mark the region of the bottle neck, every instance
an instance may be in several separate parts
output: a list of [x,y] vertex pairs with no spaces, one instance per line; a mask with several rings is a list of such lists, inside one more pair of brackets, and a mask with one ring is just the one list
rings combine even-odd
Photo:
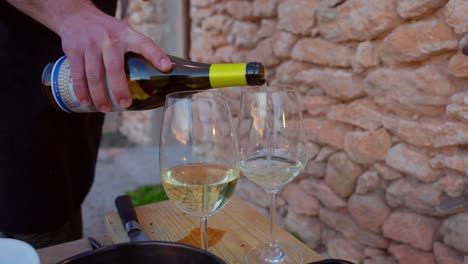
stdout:
[[264,74],[264,69],[262,64],[255,62],[250,62],[248,63],[217,64],[212,64],[210,67],[209,77],[211,85],[214,88],[233,86],[258,85],[262,85],[265,83]]
[[266,81],[264,75],[264,68],[262,64],[257,62],[248,62],[246,68],[246,73],[245,73],[248,86],[249,85],[262,85],[266,83]]

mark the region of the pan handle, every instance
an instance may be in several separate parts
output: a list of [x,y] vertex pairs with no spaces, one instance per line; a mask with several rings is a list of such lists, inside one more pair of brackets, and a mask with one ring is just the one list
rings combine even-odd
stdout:
[[88,237],[87,239],[91,246],[93,250],[96,249],[98,249],[102,247],[102,246],[96,239],[92,237]]
[[136,229],[140,230],[138,219],[131,200],[129,196],[127,195],[120,195],[122,196],[118,196],[115,200],[115,205],[117,209],[123,225],[127,233],[135,230]]

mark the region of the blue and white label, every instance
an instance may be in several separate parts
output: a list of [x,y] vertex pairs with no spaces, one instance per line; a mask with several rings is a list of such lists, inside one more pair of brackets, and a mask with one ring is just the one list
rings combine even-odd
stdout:
[[53,96],[56,102],[60,108],[64,111],[68,113],[76,113],[95,112],[99,112],[94,105],[89,106],[81,105],[75,93],[73,84],[71,76],[70,63],[66,56],[64,56],[57,60],[53,67],[51,75],[51,87]]
[[56,102],[62,110],[68,113],[72,113],[71,109],[69,109],[63,99],[60,91],[62,90],[59,83],[59,77],[61,69],[63,62],[67,59],[66,56],[63,56],[55,63],[52,70],[51,79],[51,85],[52,93]]
[[[51,86],[52,94],[58,106],[64,111],[68,113],[77,113],[96,112],[100,111],[93,105],[89,106],[81,105],[75,93],[71,76],[70,62],[65,55],[56,61],[52,69],[51,78]],[[107,91],[112,104],[112,111],[121,111],[123,110],[117,103],[109,85],[107,81]]]

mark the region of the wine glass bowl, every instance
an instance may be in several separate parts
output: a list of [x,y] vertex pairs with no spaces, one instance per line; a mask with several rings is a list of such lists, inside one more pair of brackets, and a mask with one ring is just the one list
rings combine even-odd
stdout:
[[225,100],[215,91],[188,91],[169,94],[165,102],[160,142],[160,161],[162,185],[169,198],[177,208],[190,215],[200,218],[201,242],[201,249],[208,249],[206,226],[207,219],[226,205],[234,191],[239,177],[237,141],[232,122],[230,110]]
[[265,190],[278,190],[294,179],[302,170],[303,164],[301,161],[289,159],[284,151],[276,150],[272,150],[269,154],[260,152],[255,156],[246,160],[241,160],[240,166],[242,173],[250,180]]
[[307,160],[306,142],[302,120],[302,107],[295,91],[291,87],[283,86],[260,86],[242,90],[241,103],[238,118],[238,135],[240,151],[240,170],[247,178],[265,190],[270,199],[270,212],[271,222],[269,243],[255,247],[249,251],[245,257],[246,263],[302,263],[302,256],[300,250],[291,245],[276,242],[274,234],[276,214],[276,198],[278,191],[300,174]]

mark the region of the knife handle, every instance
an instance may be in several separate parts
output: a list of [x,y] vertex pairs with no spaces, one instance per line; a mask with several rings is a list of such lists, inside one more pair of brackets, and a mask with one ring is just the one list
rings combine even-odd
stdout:
[[115,205],[119,214],[122,223],[126,231],[129,232],[135,229],[140,229],[137,216],[132,202],[129,196],[127,195],[120,195],[122,196],[118,196],[115,200]]

